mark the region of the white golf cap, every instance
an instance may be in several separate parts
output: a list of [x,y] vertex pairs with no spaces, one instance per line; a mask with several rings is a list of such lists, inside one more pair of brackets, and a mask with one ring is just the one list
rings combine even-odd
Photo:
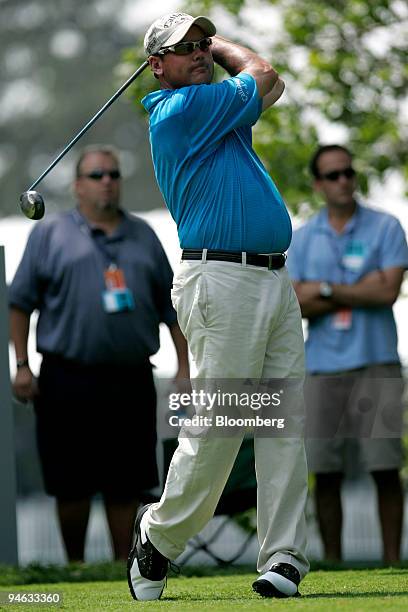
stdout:
[[212,36],[216,34],[216,29],[213,23],[207,18],[203,16],[194,17],[185,13],[172,13],[163,16],[153,22],[147,31],[144,40],[144,48],[145,52],[148,56],[156,53],[163,47],[171,46],[181,41],[192,26],[196,25],[200,27],[206,36]]

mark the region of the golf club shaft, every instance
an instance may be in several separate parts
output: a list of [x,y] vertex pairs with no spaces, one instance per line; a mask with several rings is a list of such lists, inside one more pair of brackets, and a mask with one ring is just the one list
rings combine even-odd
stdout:
[[148,61],[145,61],[136,71],[121,87],[104,105],[90,120],[74,138],[70,142],[34,183],[29,187],[28,191],[33,190],[40,182],[55,166],[66,154],[74,145],[88,130],[110,106],[129,86],[136,78],[148,65]]

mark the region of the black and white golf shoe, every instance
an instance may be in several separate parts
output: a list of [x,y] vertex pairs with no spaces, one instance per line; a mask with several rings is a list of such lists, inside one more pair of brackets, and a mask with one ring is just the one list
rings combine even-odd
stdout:
[[138,511],[134,528],[134,542],[128,558],[127,567],[127,575],[129,588],[133,599],[143,601],[158,600],[161,596],[166,584],[166,577],[169,565],[169,560],[162,555],[150,542],[142,525],[142,519],[150,504],[147,504]]
[[271,566],[269,571],[259,577],[252,585],[254,591],[263,597],[287,598],[290,597],[300,597],[298,586],[300,582],[300,575],[297,569],[292,565],[285,563],[276,563]]

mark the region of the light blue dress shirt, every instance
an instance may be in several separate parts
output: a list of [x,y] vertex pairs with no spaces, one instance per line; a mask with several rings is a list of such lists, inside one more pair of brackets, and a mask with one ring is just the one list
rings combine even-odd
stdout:
[[[307,223],[294,233],[287,262],[290,275],[294,281],[325,281],[336,283],[353,284],[371,271],[397,267],[408,268],[408,250],[405,234],[398,220],[389,214],[357,204],[356,212],[339,235],[329,223],[327,208],[323,209]],[[310,319],[306,344],[306,369],[312,373],[328,373],[383,363],[399,363],[397,348],[397,332],[392,307],[379,306],[370,308],[356,307],[352,309],[352,320],[350,329],[336,329],[334,322],[335,313],[331,313]]]

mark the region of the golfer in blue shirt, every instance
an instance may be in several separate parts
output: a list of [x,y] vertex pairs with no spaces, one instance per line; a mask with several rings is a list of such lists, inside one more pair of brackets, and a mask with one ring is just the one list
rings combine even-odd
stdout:
[[[142,102],[149,114],[152,155],[157,180],[167,205],[176,223],[183,255],[173,283],[172,298],[180,326],[188,342],[199,380],[210,389],[216,379],[293,379],[291,390],[291,409],[303,411],[302,382],[304,374],[304,349],[299,307],[285,267],[285,252],[291,240],[291,222],[280,194],[252,147],[251,129],[261,114],[281,96],[285,86],[271,65],[250,50],[216,35],[215,25],[208,19],[175,12],[154,22],[145,36],[145,50],[160,89],[146,96]],[[128,579],[132,597],[140,600],[159,599],[164,588],[169,561],[181,554],[190,538],[201,530],[212,517],[227,480],[245,433],[243,429],[225,436],[210,430],[208,435],[191,437],[182,431],[169,471],[163,495],[160,502],[141,509],[135,524],[135,542],[128,561]],[[310,566],[305,556],[306,538],[304,509],[307,492],[307,474],[303,441],[300,436],[287,437],[272,435],[255,437],[254,444],[258,493],[259,578],[252,585],[256,592],[265,597],[287,597],[298,595],[298,585]],[[219,83],[212,83],[214,61],[226,70],[231,77]]]

